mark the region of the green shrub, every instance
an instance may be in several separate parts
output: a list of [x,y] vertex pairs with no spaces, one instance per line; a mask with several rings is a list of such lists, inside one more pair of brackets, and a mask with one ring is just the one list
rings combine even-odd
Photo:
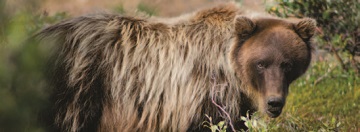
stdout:
[[31,14],[27,11],[20,11],[12,14],[7,14],[6,17],[0,15],[0,18],[7,18],[2,20],[3,22],[0,28],[3,27],[2,30],[0,45],[0,120],[0,131],[45,131],[38,120],[48,103],[48,95],[49,89],[45,80],[45,76],[43,73],[47,70],[45,60],[49,55],[49,51],[47,45],[39,45],[39,43],[33,39],[33,34],[45,26],[45,25],[53,23],[63,19],[66,17],[66,13],[60,13],[53,16],[48,16],[46,14]]

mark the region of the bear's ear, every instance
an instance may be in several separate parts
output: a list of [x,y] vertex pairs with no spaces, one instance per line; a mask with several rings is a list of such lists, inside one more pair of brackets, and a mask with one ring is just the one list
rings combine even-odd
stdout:
[[241,38],[245,38],[251,35],[254,31],[256,26],[254,22],[248,18],[243,16],[240,16],[235,19],[235,30],[237,35]]
[[315,33],[316,27],[316,21],[314,19],[308,18],[306,18],[302,20],[296,24],[295,25],[295,29],[298,34],[301,38],[305,40],[309,40]]

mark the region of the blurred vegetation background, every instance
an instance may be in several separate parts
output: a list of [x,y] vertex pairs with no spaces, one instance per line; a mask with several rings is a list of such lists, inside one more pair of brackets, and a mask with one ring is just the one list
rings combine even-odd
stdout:
[[[308,72],[297,81],[291,85],[289,98],[282,115],[276,119],[269,119],[260,115],[252,119],[244,118],[251,130],[256,131],[360,131],[360,80],[359,76],[360,36],[359,22],[360,18],[360,0],[340,0],[336,1],[322,0],[236,0],[245,7],[266,12],[281,17],[293,19],[307,17],[315,18],[318,22],[318,32],[314,42],[314,60]],[[45,79],[45,74],[47,67],[46,61],[49,56],[49,47],[34,40],[32,36],[43,27],[60,21],[67,18],[74,17],[98,8],[108,8],[114,12],[125,13],[135,11],[157,16],[175,16],[185,12],[193,11],[198,8],[222,0],[191,0],[187,1],[175,0],[170,1],[162,0],[135,0],[131,2],[123,0],[117,1],[110,0],[98,1],[77,0],[73,1],[69,0],[62,1],[48,0],[0,0],[0,131],[47,131],[39,120],[44,114],[43,109],[49,105],[48,97],[50,90]],[[95,7],[94,5],[105,5]]]

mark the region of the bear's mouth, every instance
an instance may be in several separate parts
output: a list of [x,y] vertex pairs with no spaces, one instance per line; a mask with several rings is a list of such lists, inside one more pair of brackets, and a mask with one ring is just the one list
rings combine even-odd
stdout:
[[266,112],[269,117],[274,118],[278,117],[281,113],[282,111],[282,107],[272,107],[274,108],[269,108]]

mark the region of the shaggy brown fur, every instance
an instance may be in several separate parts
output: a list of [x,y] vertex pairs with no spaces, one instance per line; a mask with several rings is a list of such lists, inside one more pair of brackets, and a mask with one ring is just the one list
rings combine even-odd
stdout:
[[[297,36],[291,26],[297,27],[301,30],[314,31],[310,28],[305,28],[277,19],[266,21],[260,18],[252,19],[241,17],[240,10],[233,4],[226,4],[212,8],[199,11],[195,13],[170,20],[164,20],[152,18],[142,18],[105,14],[85,16],[64,21],[43,30],[39,35],[48,36],[56,36],[58,44],[58,52],[55,65],[54,80],[57,89],[53,97],[56,101],[55,107],[56,113],[55,122],[60,131],[188,131],[207,128],[202,128],[201,124],[206,114],[218,120],[223,120],[222,114],[211,101],[210,93],[213,85],[212,78],[216,80],[217,84],[226,84],[225,89],[216,89],[215,101],[223,106],[232,118],[233,123],[239,121],[239,117],[249,110],[253,111],[259,109],[258,96],[262,96],[254,87],[242,67],[243,63],[237,61],[245,58],[240,53],[242,45],[249,39],[259,39],[250,37],[256,32],[260,32],[261,25],[267,25],[265,30],[275,26],[268,25],[278,20],[280,26],[285,24],[290,33]],[[308,39],[313,35],[302,31],[299,35],[307,36],[301,42],[295,41],[308,48]],[[304,48],[299,51],[308,53],[309,49]],[[305,63],[302,69],[307,69],[308,59]],[[296,78],[306,70],[302,70],[294,77]],[[311,21],[309,25],[314,25]]]

